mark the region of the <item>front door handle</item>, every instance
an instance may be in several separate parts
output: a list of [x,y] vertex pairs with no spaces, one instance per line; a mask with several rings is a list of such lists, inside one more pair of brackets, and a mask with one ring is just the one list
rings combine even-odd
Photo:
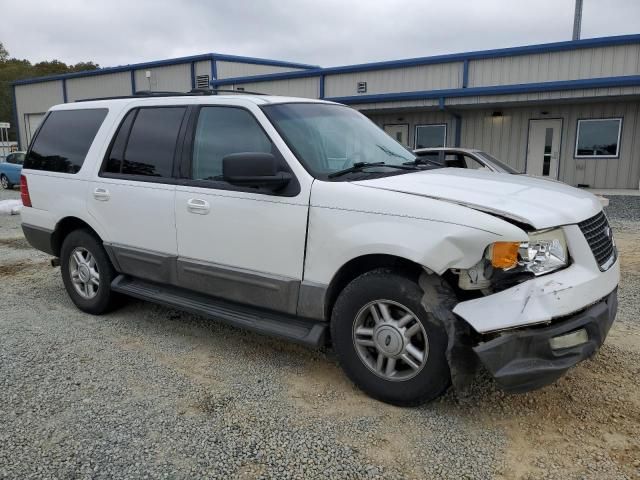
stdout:
[[110,191],[104,188],[99,187],[94,189],[93,195],[96,200],[103,201],[108,201],[110,198]]
[[188,200],[187,204],[187,208],[189,212],[197,214],[205,215],[209,213],[210,209],[210,205],[208,201],[195,198],[193,198]]

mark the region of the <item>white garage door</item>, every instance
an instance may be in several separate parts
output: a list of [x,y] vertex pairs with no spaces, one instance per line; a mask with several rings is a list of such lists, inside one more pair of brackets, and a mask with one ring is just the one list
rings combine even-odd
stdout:
[[45,113],[33,113],[29,114],[25,114],[26,138],[28,144],[30,144],[32,138],[45,115]]

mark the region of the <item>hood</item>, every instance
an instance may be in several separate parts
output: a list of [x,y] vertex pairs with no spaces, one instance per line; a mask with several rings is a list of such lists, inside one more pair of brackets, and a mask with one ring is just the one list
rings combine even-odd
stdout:
[[431,198],[463,205],[479,210],[497,214],[532,226],[537,229],[541,229],[580,222],[597,214],[603,208],[600,202],[594,195],[559,182],[521,175],[515,175],[471,169],[446,168],[435,170],[430,170],[356,182],[352,182],[363,187],[382,189]]

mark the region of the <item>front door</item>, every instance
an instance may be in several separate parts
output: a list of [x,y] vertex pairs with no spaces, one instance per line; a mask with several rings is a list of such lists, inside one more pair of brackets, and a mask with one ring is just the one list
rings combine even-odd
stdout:
[[203,106],[199,112],[195,128],[189,172],[185,172],[188,176],[176,190],[175,206],[178,250],[177,275],[180,286],[231,301],[250,304],[295,314],[299,287],[302,279],[308,208],[309,191],[275,193],[243,187],[237,187],[225,181],[222,176],[223,158],[228,155],[243,152],[271,153],[280,160],[282,170],[287,168],[277,149],[251,112],[242,108],[230,106]]
[[408,136],[409,130],[409,124],[389,124],[384,126],[384,131],[392,137],[402,145],[407,147],[409,144],[409,140]]
[[530,120],[526,169],[527,174],[557,179],[558,175],[559,157],[562,127],[562,119]]

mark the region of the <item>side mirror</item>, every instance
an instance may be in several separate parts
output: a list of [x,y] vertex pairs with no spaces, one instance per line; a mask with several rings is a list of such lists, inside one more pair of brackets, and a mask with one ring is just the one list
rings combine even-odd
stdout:
[[231,154],[223,157],[222,174],[224,180],[234,185],[252,187],[266,187],[273,190],[277,190],[285,186],[292,178],[289,173],[278,171],[278,164],[275,157],[271,154],[267,153],[251,152]]

